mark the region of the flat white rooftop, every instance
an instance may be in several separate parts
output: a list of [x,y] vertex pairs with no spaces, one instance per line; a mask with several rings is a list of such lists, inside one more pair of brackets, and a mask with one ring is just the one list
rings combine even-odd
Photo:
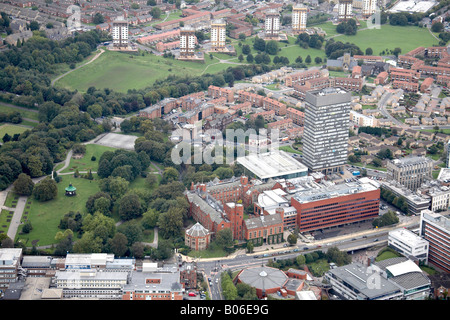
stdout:
[[413,232],[407,229],[401,228],[397,229],[389,232],[389,237],[397,238],[398,239],[415,247],[419,245],[428,243],[429,242],[425,240],[420,237]]
[[417,12],[424,13],[438,3],[435,1],[418,1],[410,0],[408,1],[399,1],[394,7],[389,10],[389,12],[393,13],[400,12]]
[[237,162],[253,173],[261,179],[266,179],[280,177],[295,174],[307,174],[308,168],[285,152],[280,150],[258,154],[251,154],[247,156],[237,158]]

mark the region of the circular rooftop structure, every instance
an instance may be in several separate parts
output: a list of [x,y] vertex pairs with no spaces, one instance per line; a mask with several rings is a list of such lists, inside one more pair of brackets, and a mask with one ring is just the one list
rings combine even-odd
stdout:
[[258,295],[264,296],[270,293],[274,293],[284,286],[288,279],[288,276],[282,271],[278,269],[262,266],[257,267],[252,267],[242,270],[238,276],[238,281],[249,285],[253,287],[257,290]]

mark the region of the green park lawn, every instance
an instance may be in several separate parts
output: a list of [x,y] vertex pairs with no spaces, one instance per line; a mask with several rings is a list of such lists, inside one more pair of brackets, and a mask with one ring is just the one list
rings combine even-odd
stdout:
[[11,137],[15,134],[19,134],[22,133],[27,130],[30,130],[27,128],[22,126],[7,124],[2,124],[4,125],[0,125],[0,138],[4,138],[3,137],[7,132]]
[[[82,214],[87,212],[85,205],[89,197],[99,191],[99,186],[97,180],[89,180],[81,178],[75,178],[71,175],[62,177],[62,181],[58,185],[58,193],[56,198],[45,202],[40,202],[31,197],[29,197],[21,220],[28,218],[33,228],[29,234],[20,234],[20,227],[16,236],[16,240],[21,240],[28,248],[34,245],[39,246],[50,245],[56,243],[54,238],[57,232],[62,230],[57,228],[60,221],[68,211],[80,212]],[[76,188],[77,195],[72,197],[65,196],[65,189],[70,183]]]
[[38,120],[38,114],[37,110],[18,108],[14,108],[14,106],[7,105],[3,103],[0,102],[0,113],[8,113],[17,111],[17,112],[21,113],[21,114],[23,118],[27,118],[35,120]]
[[10,224],[10,221],[7,220],[11,220],[10,218],[14,214],[9,212],[11,211],[4,209],[3,208],[0,212],[0,233],[5,234],[7,234]]
[[[78,159],[71,158],[69,166],[65,169],[60,172],[63,173],[73,172],[77,170],[82,171],[87,171],[91,170],[94,172],[96,172],[98,168],[98,163],[101,156],[105,151],[115,151],[116,148],[93,144],[87,144],[86,147],[86,152],[82,158]],[[94,161],[91,160],[92,156],[96,156],[96,160]]]
[[352,36],[343,35],[334,37],[335,41],[340,41],[344,43],[348,42],[353,43],[359,47],[364,52],[369,47],[373,49],[373,55],[379,55],[384,49],[392,50],[398,47],[402,49],[401,53],[404,54],[420,46],[426,47],[436,45],[440,42],[434,38],[427,29],[414,26],[401,26],[381,25],[380,29],[373,29],[359,30],[356,35]]
[[216,64],[209,73],[215,73],[225,69],[232,65],[225,63],[221,63],[216,59],[210,60],[209,55],[205,55],[205,63],[181,61],[170,58],[165,58],[151,54],[139,55],[133,55],[119,52],[105,51],[97,60],[67,75],[56,82],[55,86],[66,88],[72,90],[76,89],[82,92],[86,92],[89,87],[93,86],[97,88],[109,88],[119,92],[126,92],[130,89],[142,89],[151,85],[157,80],[161,80],[172,74],[177,75],[187,75],[194,76],[202,74],[205,69],[211,64]]

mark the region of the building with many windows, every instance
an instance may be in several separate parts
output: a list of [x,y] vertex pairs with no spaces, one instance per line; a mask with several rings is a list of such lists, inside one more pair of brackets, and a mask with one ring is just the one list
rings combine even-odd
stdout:
[[342,171],[347,162],[349,125],[350,118],[351,102],[351,94],[341,89],[335,88],[327,88],[320,90],[306,92],[305,103],[306,103],[305,110],[303,142],[303,162],[311,172],[322,172],[326,174],[336,172]]
[[401,228],[389,232],[388,237],[388,245],[394,249],[398,252],[405,256],[418,261],[427,262],[428,254],[428,242],[408,229]]
[[450,219],[438,213],[435,213],[429,210],[425,210],[421,212],[420,225],[420,235],[429,242],[428,262],[440,269],[444,270],[445,272],[450,273]]
[[425,181],[432,179],[433,162],[430,158],[422,156],[410,156],[403,158],[399,159],[395,159],[387,162],[387,180],[393,180],[399,183],[409,189],[413,191],[417,190]]
[[301,4],[297,4],[293,7],[292,16],[292,32],[295,34],[299,34],[306,31],[307,17],[308,8],[305,5]]
[[338,3],[338,17],[339,21],[346,21],[352,18],[353,15],[352,10],[352,0],[339,0]]
[[274,38],[278,38],[280,27],[280,17],[279,13],[275,10],[271,9],[266,13],[265,18],[265,38],[267,39]]
[[362,14],[364,19],[367,19],[371,17],[376,11],[377,4],[377,0],[363,0],[362,3]]
[[114,21],[113,24],[112,29],[113,47],[117,49],[124,49],[128,47],[129,43],[128,39],[129,37],[128,24],[127,20],[124,20],[123,17],[119,19]]
[[226,23],[224,19],[218,19],[211,22],[211,34],[210,38],[211,48],[214,51],[221,51],[225,49],[226,41]]
[[376,186],[369,182],[358,182],[360,181],[341,184],[321,185],[311,182],[307,184],[291,198],[291,206],[295,208],[297,212],[297,226],[300,232],[305,232],[373,219],[377,217],[379,213],[380,191]]
[[22,258],[22,248],[0,248],[0,293],[2,293],[12,284],[18,281],[20,265]]

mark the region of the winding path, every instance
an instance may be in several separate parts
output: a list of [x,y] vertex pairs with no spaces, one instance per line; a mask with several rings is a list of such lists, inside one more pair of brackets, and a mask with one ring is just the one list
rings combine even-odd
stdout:
[[70,70],[54,79],[51,82],[51,86],[53,87],[56,81],[60,80],[60,79],[74,71],[80,69],[80,68],[85,66],[96,60],[101,54],[105,52],[105,50],[104,49],[100,49],[100,52],[95,55],[92,59],[81,65],[75,68]]

